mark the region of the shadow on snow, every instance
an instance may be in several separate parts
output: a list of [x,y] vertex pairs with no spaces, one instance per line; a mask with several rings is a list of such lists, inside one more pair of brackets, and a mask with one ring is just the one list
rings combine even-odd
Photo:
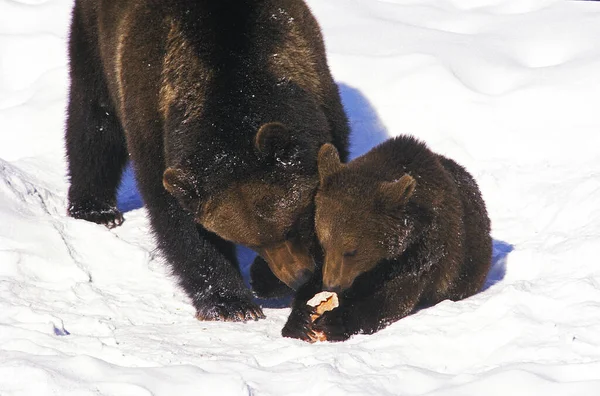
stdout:
[[143,207],[143,202],[137,188],[134,173],[130,162],[128,163],[122,177],[117,193],[117,208],[124,213]]
[[512,244],[498,240],[493,240],[492,253],[492,264],[484,285],[482,290],[486,290],[497,283],[504,279],[506,272],[507,255],[515,249]]

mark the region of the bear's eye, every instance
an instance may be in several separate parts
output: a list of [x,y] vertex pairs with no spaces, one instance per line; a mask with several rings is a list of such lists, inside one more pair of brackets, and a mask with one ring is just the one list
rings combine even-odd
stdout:
[[357,249],[352,249],[354,250],[347,251],[343,253],[343,256],[346,257],[352,257],[356,256],[357,252]]

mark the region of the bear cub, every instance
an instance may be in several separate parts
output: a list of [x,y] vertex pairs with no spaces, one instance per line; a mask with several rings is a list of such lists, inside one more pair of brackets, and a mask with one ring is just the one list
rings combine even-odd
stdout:
[[[490,235],[490,222],[477,183],[466,170],[454,161],[431,151],[425,144],[410,136],[400,136],[386,141],[366,154],[346,164],[341,163],[337,150],[330,144],[323,145],[318,156],[320,183],[315,199],[315,229],[325,256],[323,267],[297,294],[291,314],[282,332],[284,336],[311,341],[317,339],[342,341],[357,333],[373,333],[406,316],[419,307],[432,305],[446,299],[459,300],[477,293],[483,285],[491,264],[492,242]],[[339,307],[324,314],[313,322],[310,318],[314,310],[305,303],[317,292],[323,290],[338,292]]]

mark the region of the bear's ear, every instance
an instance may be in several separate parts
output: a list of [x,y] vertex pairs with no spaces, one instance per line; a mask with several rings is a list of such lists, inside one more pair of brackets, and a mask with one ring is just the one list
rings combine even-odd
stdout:
[[320,149],[318,155],[318,170],[321,183],[328,177],[333,174],[341,170],[345,166],[341,163],[338,151],[335,146],[329,143],[325,143]]
[[188,172],[182,169],[168,167],[163,174],[163,185],[166,190],[178,200],[182,207],[191,211],[195,210],[195,202],[199,197],[198,191],[194,177]]
[[398,208],[406,204],[414,192],[416,185],[416,181],[412,176],[405,174],[398,180],[391,182],[383,182],[379,187],[380,196],[386,208],[391,209]]
[[270,155],[279,150],[285,150],[290,145],[291,141],[290,131],[284,124],[277,122],[272,122],[261,125],[255,137],[255,146],[258,151],[264,154]]

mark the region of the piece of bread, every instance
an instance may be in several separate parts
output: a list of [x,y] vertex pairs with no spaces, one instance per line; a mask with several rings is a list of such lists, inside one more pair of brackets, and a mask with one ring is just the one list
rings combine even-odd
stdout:
[[[339,300],[336,292],[332,292],[324,291],[317,294],[307,302],[307,305],[311,306],[315,308],[315,312],[310,316],[311,321],[313,322],[327,311],[331,311],[339,306]],[[317,331],[313,331],[313,334],[310,336],[311,342],[322,341],[327,341],[326,335],[324,333]]]
[[311,319],[313,322],[325,312],[333,310],[339,306],[339,300],[337,294],[333,292],[324,291],[317,294],[306,303],[315,308],[315,313],[311,315]]

